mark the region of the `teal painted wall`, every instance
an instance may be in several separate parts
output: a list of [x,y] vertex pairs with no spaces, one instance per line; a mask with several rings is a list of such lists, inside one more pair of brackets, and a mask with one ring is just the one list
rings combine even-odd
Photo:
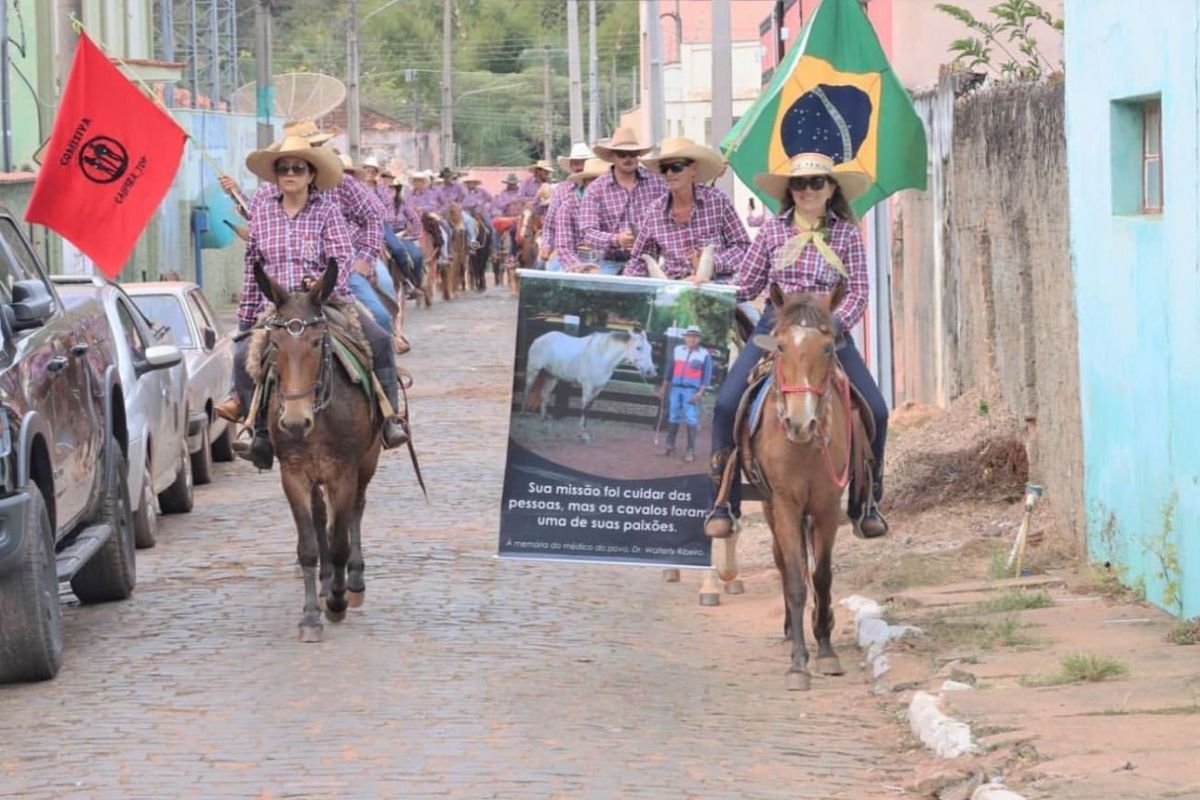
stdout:
[[[1171,14],[1152,14],[1120,0],[1066,0],[1066,97],[1071,257],[1079,325],[1079,357],[1085,473],[1084,492],[1090,559],[1113,564],[1126,584],[1144,590],[1148,599],[1177,615],[1200,616],[1200,350],[1200,165],[1197,161],[1200,102],[1197,92],[1200,11],[1194,2],[1171,3]],[[1153,96],[1161,97],[1164,176],[1164,207],[1162,215],[1140,215],[1140,115],[1134,103]]]

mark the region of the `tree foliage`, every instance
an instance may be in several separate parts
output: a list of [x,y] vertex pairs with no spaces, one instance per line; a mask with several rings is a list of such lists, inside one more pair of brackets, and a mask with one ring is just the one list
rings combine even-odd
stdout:
[[[1008,80],[1037,80],[1060,68],[1062,64],[1055,65],[1042,53],[1035,35],[1035,22],[1062,33],[1065,24],[1061,18],[1056,18],[1032,0],[1005,0],[988,8],[992,21],[978,19],[967,9],[948,3],[936,3],[937,10],[961,22],[978,35],[959,38],[950,43],[949,51],[956,54],[955,63],[964,65],[969,69],[989,69]],[[999,50],[1004,60],[993,63],[993,50]]]

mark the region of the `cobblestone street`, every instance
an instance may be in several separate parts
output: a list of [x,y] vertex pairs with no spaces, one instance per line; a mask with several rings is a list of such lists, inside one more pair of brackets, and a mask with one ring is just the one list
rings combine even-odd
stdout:
[[838,642],[847,676],[816,678],[809,694],[784,692],[787,652],[780,640],[782,606],[774,573],[753,574],[744,597],[725,597],[718,609],[697,606],[698,574],[686,574],[682,585],[665,584],[658,569],[500,561],[494,557],[504,458],[516,303],[504,288],[409,314],[413,350],[401,363],[415,375],[411,413],[431,500],[424,503],[404,452],[387,453],[369,490],[364,534],[367,577],[366,605],[338,626],[326,622],[323,644],[301,644],[296,636],[304,590],[294,571],[296,536],[276,471],[258,474],[245,462],[215,465],[215,483],[198,488],[192,514],[161,519],[157,549],[138,553],[139,588],[131,602],[65,609],[66,657],[60,676],[50,683],[0,687],[0,798],[617,798],[804,798],[860,800],[895,797],[906,780],[895,728],[871,696],[841,610]]

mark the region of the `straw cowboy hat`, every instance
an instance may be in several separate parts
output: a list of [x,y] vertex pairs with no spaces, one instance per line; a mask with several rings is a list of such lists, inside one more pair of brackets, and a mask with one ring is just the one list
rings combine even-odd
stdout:
[[320,146],[338,134],[336,127],[329,131],[321,131],[312,119],[301,120],[286,122],[283,127],[284,136],[298,136],[306,139],[314,146]]
[[519,185],[520,181],[516,174],[510,171],[503,181],[503,185]]
[[630,128],[621,127],[616,129],[610,139],[605,143],[597,142],[593,147],[596,156],[611,162],[617,152],[641,156],[651,151],[653,148],[640,142],[636,133]]
[[342,180],[342,166],[340,160],[331,150],[314,146],[303,136],[287,136],[280,142],[273,144],[265,149],[254,151],[246,159],[246,166],[254,174],[266,182],[275,183],[274,165],[279,159],[287,157],[304,160],[312,166],[316,172],[315,186],[319,190],[325,191],[334,188]]
[[602,159],[593,157],[586,160],[583,169],[579,172],[568,175],[568,179],[576,184],[580,184],[585,180],[599,177],[605,173],[611,168],[610,164]]
[[689,325],[683,332],[684,336],[691,335],[702,336],[702,331],[698,326],[694,325]]
[[725,164],[725,159],[718,151],[710,147],[696,143],[689,138],[667,138],[662,143],[657,154],[641,158],[642,163],[649,169],[656,172],[661,162],[688,160],[697,165],[696,181],[700,183],[708,183],[720,176]]
[[363,159],[361,163],[361,168],[374,168],[379,171],[380,165],[377,159],[373,156],[370,156]]
[[432,181],[434,175],[431,170],[420,170],[411,173],[410,178],[411,181],[421,180]]
[[553,165],[548,160],[540,159],[526,169],[531,172],[540,169],[549,172],[553,171]]
[[595,155],[591,149],[586,143],[577,142],[572,144],[570,152],[565,156],[558,156],[556,159],[559,167],[563,172],[570,173],[570,161],[593,159]]
[[832,157],[819,153],[803,153],[794,156],[785,168],[779,172],[761,173],[754,176],[755,184],[773,197],[781,198],[787,193],[789,179],[793,177],[814,176],[822,176],[833,179],[841,189],[847,201],[851,201],[861,195],[869,188],[871,181],[867,173],[842,165],[835,165]]
[[481,183],[483,179],[478,175],[467,173],[465,173],[463,179],[463,183]]

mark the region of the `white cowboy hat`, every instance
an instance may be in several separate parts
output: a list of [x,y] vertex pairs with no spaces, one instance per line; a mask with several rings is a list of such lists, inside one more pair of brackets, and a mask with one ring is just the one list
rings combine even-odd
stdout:
[[689,325],[683,332],[683,336],[692,335],[702,336],[702,331],[698,326],[694,325]]
[[432,181],[434,176],[431,170],[420,170],[411,173],[410,180],[421,180]]
[[360,166],[363,168],[374,168],[379,171],[380,165],[377,159],[373,156],[370,156],[363,159]]
[[708,183],[720,176],[725,164],[725,159],[717,150],[697,143],[687,138],[667,138],[662,143],[656,155],[644,157],[640,160],[651,171],[657,172],[661,162],[688,160],[694,162],[697,168],[696,181],[700,183]]
[[585,180],[599,177],[605,173],[611,168],[610,164],[602,159],[593,157],[586,160],[583,169],[579,172],[568,175],[567,179],[576,184],[580,184]]
[[603,143],[598,142],[592,147],[597,157],[611,162],[615,152],[628,153],[640,156],[650,152],[653,148],[640,142],[636,133],[630,128],[621,127],[616,129],[610,139]]
[[549,172],[553,171],[553,165],[547,160],[543,159],[537,161],[528,167],[527,170],[531,172],[540,169]]
[[329,131],[321,131],[313,120],[308,119],[285,122],[283,128],[284,136],[297,136],[305,138],[315,147],[323,144],[338,134],[336,127]]
[[595,155],[591,149],[586,143],[580,142],[572,143],[571,151],[565,156],[558,156],[557,161],[558,165],[563,172],[570,173],[570,161],[593,159]]
[[287,157],[301,159],[310,164],[316,172],[315,186],[319,190],[325,191],[334,188],[342,180],[342,167],[339,158],[331,150],[313,145],[303,136],[287,136],[283,140],[264,149],[252,152],[246,159],[246,166],[254,174],[266,182],[275,183],[277,178],[274,172],[274,165],[279,159]]
[[851,201],[864,193],[872,182],[867,173],[841,165],[835,165],[832,157],[819,153],[802,153],[793,157],[785,169],[779,172],[761,173],[754,176],[755,184],[773,197],[782,198],[787,193],[789,178],[807,176],[822,176],[834,180],[841,189],[847,201]]

